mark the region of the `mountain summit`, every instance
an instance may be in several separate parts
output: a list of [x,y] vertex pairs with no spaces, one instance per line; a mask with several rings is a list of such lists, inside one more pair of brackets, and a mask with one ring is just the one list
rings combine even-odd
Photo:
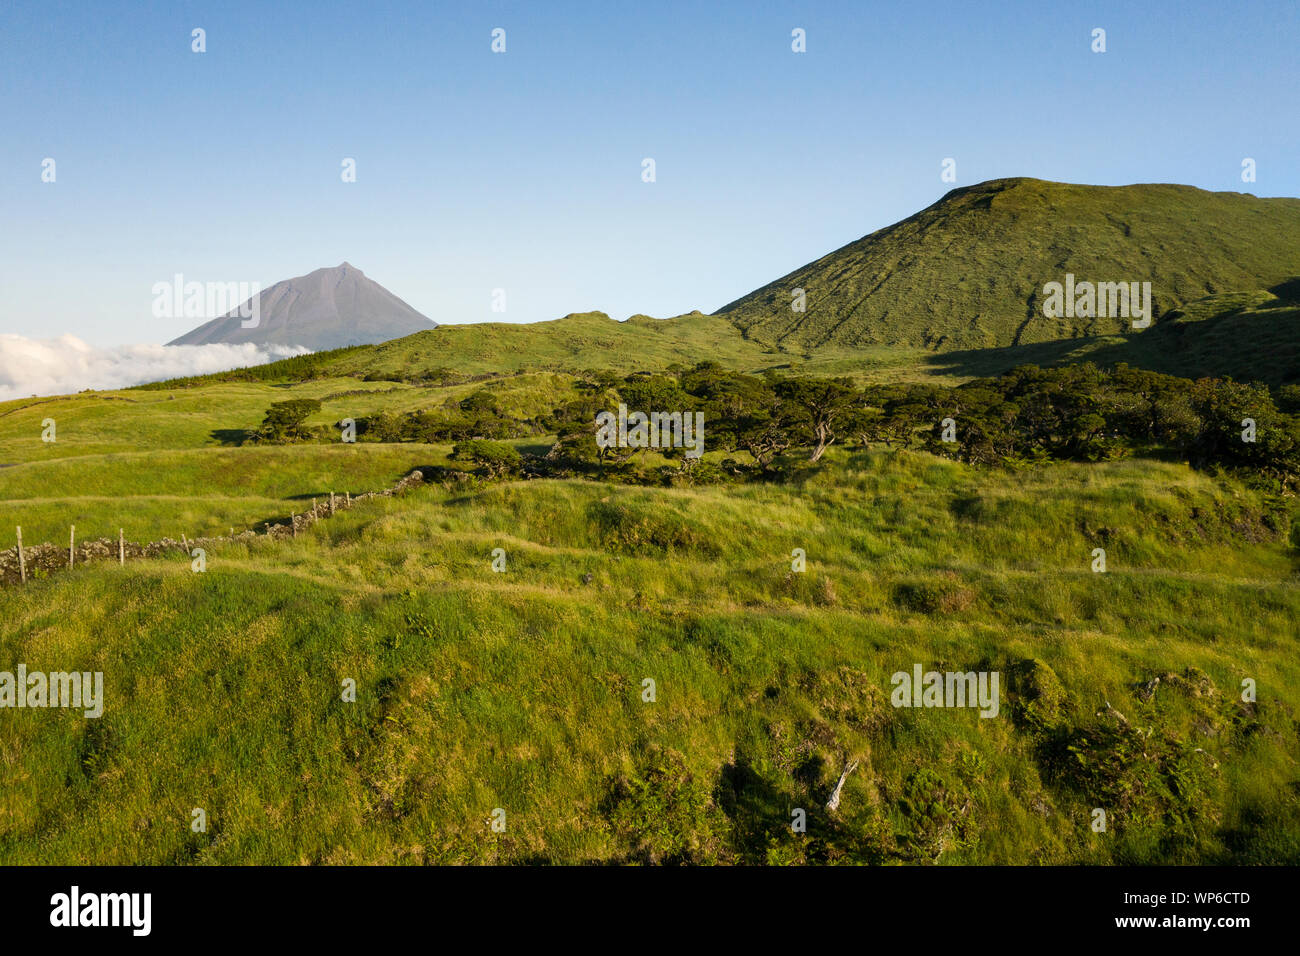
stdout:
[[[1114,187],[1067,184],[1013,177],[955,189],[921,212],[842,247],[718,310],[755,342],[807,349],[825,345],[859,348],[887,345],[946,351],[1027,344],[1092,335],[1112,335],[1130,331],[1127,320],[1111,317],[1049,317],[1044,314],[1045,283],[1066,283],[1067,273],[1086,283],[1149,283],[1156,318],[1183,303],[1222,292],[1265,288],[1300,273],[1300,199],[1256,197],[1236,192],[1211,192],[1184,185],[1155,184]],[[803,312],[792,308],[800,293],[803,289]]]
[[304,276],[281,281],[260,292],[258,327],[244,329],[237,311],[209,321],[174,340],[167,345],[196,345],[218,343],[247,343],[301,346],[318,351],[353,345],[378,343],[436,327],[434,323],[347,262],[336,267],[318,269]]

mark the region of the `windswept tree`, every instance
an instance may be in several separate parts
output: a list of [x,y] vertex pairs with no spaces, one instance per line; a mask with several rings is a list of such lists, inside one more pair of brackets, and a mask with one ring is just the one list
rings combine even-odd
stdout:
[[827,379],[798,378],[782,380],[775,387],[781,402],[781,417],[790,429],[798,444],[812,448],[809,461],[816,462],[821,458],[825,450],[844,430],[840,427],[849,417],[856,395],[851,381],[847,378]]
[[682,373],[680,379],[682,387],[694,400],[703,414],[711,447],[729,450],[747,450],[761,470],[770,471],[774,458],[791,445],[791,438],[777,416],[779,402],[770,380],[727,370],[714,361],[705,361]]
[[294,441],[309,437],[304,425],[307,418],[321,410],[321,401],[313,399],[295,399],[288,401],[273,403],[267,412],[257,434],[260,440],[271,442]]
[[681,387],[676,379],[670,376],[658,375],[631,376],[617,387],[620,397],[630,411],[640,411],[646,414],[653,412],[683,412],[694,409],[695,401]]
[[454,460],[471,462],[485,470],[489,478],[496,478],[517,472],[522,462],[520,453],[512,446],[501,442],[479,439],[474,439],[456,444],[450,457]]
[[752,417],[743,422],[740,432],[740,444],[753,458],[756,464],[764,471],[769,471],[776,456],[791,446],[791,439],[783,426],[772,417],[764,418]]

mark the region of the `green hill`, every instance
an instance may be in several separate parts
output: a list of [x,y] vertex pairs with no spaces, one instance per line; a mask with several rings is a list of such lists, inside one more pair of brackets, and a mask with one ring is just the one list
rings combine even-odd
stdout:
[[[905,438],[844,433],[815,465],[802,445],[766,480],[727,480],[748,454],[713,443],[696,467],[711,481],[642,485],[529,471],[517,481],[470,477],[449,440],[338,440],[337,421],[430,412],[485,396],[522,427],[501,439],[541,460],[558,443],[562,409],[596,397],[581,377],[549,369],[466,381],[467,372],[529,363],[528,344],[549,362],[623,370],[709,358],[797,365],[804,355],[766,353],[719,317],[618,323],[594,314],[531,327],[489,325],[438,330],[383,345],[308,356],[198,383],[2,402],[0,415],[0,559],[16,559],[16,539],[57,548],[58,565],[28,563],[26,583],[0,583],[0,672],[102,672],[104,713],[0,707],[7,787],[0,814],[0,864],[279,863],[1294,863],[1300,859],[1300,666],[1293,623],[1300,614],[1300,520],[1293,502],[1247,474],[1194,469],[1171,445],[1108,448],[1106,460],[973,465],[898,446]],[[1000,674],[1000,713],[892,707],[893,676],[915,668]],[[1193,302],[1123,345],[1214,333],[1220,323],[1258,321],[1280,328],[1287,287]],[[316,402],[317,440],[281,445],[248,442],[273,402]],[[415,468],[430,480],[280,536],[259,533],[338,494],[387,488]],[[963,437],[994,434],[981,409],[1042,427],[1065,402],[992,403],[987,389],[961,412]],[[121,529],[129,543],[205,536],[202,573],[178,549],[117,565],[111,547]],[[1162,390],[1149,407],[1185,425],[1196,409]],[[75,526],[76,541],[110,545],[67,569],[60,559]],[[869,370],[872,352],[824,347],[810,363],[852,361]],[[942,396],[927,405],[889,401],[889,414],[935,420]],[[822,809],[843,768],[856,761],[836,812]],[[757,410],[752,390],[709,389]],[[791,832],[791,809],[807,810],[808,834]],[[58,441],[40,440],[45,418],[58,420]],[[1247,334],[1233,355],[1266,350]],[[1107,810],[1108,831],[1092,831],[1095,809]],[[208,830],[191,829],[193,809],[206,811]],[[1059,419],[1069,433],[1092,413]],[[647,452],[646,475],[669,463]]]
[[[1043,285],[1073,273],[1080,282],[1149,282],[1156,315],[1207,295],[1267,287],[1300,272],[1300,199],[1262,199],[1239,193],[1216,193],[1179,185],[1086,186],[1015,177],[954,190],[933,205],[911,217],[851,243],[722,308],[717,314],[727,317],[755,341],[799,348],[833,345],[855,348],[884,345],[943,350],[1000,347],[1125,332],[1129,324],[1123,319],[1046,318],[1043,312]],[[805,290],[806,312],[792,310],[793,289]]]
[[1256,380],[1275,386],[1300,383],[1300,280],[1292,280],[1262,291],[1225,293],[1193,300],[1167,313],[1160,322],[1142,334],[1077,338],[1003,348],[948,352],[926,357],[925,364],[935,373],[960,380],[974,376],[995,375],[1021,365],[1058,366],[1090,361],[1107,368],[1124,362],[1130,366],[1190,378],[1227,376],[1239,381]]
[[677,365],[688,367],[706,359],[746,372],[797,367],[807,373],[833,375],[913,371],[922,353],[888,348],[856,349],[829,347],[807,350],[762,345],[747,338],[727,319],[695,312],[662,320],[640,314],[619,322],[600,311],[571,314],[556,320],[531,323],[476,323],[444,326],[374,345],[356,346],[294,357],[255,367],[145,385],[144,389],[191,387],[224,382],[292,382],[342,376],[373,381],[396,381],[424,384],[530,372],[659,371]]
[[[1278,385],[1296,381],[1299,360],[1300,199],[1266,199],[1176,185],[1078,186],[1027,179],[1004,179],[952,191],[935,205],[900,223],[865,237],[711,314],[696,312],[661,320],[638,314],[621,323],[600,312],[575,313],[549,322],[448,325],[381,343],[300,356],[255,368],[145,386],[166,389],[224,382],[298,382],[328,378],[443,385],[524,372],[657,371],[710,359],[732,369],[849,376],[866,381],[962,380],[999,373],[1023,364],[1058,365],[1084,361],[1130,365],[1183,376],[1224,375]],[[1081,282],[1150,282],[1156,323],[1139,334],[1125,318],[1047,318],[1043,311],[1043,284],[1063,281],[1068,272]],[[805,289],[807,312],[791,311],[791,289]]]
[[731,366],[747,367],[763,363],[764,348],[746,340],[731,323],[698,312],[669,319],[654,319],[640,314],[620,323],[601,312],[574,313],[557,320],[525,324],[483,323],[455,326],[448,325],[353,352],[332,366],[331,371],[343,374],[394,374],[410,376],[424,369],[445,368],[464,374],[474,374],[546,370],[660,368],[676,363],[691,365],[707,354]]

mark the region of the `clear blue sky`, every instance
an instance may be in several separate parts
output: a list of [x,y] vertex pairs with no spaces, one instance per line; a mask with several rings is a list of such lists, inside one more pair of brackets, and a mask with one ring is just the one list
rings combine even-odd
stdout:
[[[1295,2],[953,3],[614,3],[345,3],[133,2],[76,4],[6,0],[0,9],[0,331],[40,338],[70,332],[98,345],[167,341],[197,322],[152,318],[150,286],[178,272],[197,280],[272,282],[348,260],[437,322],[534,321],[597,308],[615,316],[709,311],[800,265],[929,204],[952,187],[939,179],[942,159],[957,159],[957,186],[1014,174],[1085,183],[1177,182],[1267,196],[1300,195],[1300,5]],[[491,290],[507,289],[508,313],[490,312]],[[342,158],[356,158],[358,182],[340,182]],[[1242,158],[1258,161],[1258,182],[1241,183]],[[1090,51],[1092,28],[1107,30],[1107,53]],[[191,53],[192,28],[206,29],[207,53]],[[43,158],[57,160],[57,183],[40,182]],[[494,27],[507,30],[507,53],[489,50]],[[794,27],[807,30],[807,53],[791,53]],[[657,183],[641,182],[642,158],[657,162]]]

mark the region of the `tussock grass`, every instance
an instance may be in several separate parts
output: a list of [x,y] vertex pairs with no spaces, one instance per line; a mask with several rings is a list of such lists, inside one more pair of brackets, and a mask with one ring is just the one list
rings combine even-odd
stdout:
[[[103,670],[108,703],[99,721],[65,711],[0,709],[0,753],[8,772],[0,814],[0,860],[9,863],[636,862],[1296,862],[1300,857],[1296,552],[1286,536],[1262,531],[1269,505],[1247,489],[1168,463],[1131,461],[987,473],[922,454],[831,450],[825,468],[799,485],[648,489],[567,480],[423,488],[343,513],[289,542],[243,541],[214,548],[203,576],[178,559],[81,569],[1,592],[0,669]],[[1001,671],[1001,713],[890,707],[891,674],[919,662],[927,669]],[[243,476],[273,499],[310,486],[317,462],[305,458],[295,470],[253,468]],[[846,759],[860,759],[835,816],[821,809]],[[412,449],[374,447],[376,473]],[[791,808],[809,811],[808,835],[790,832]],[[1091,832],[1091,810],[1108,808],[1109,832]],[[192,807],[208,811],[208,833],[189,830]],[[1107,574],[1089,570],[1095,546],[1108,548]],[[496,807],[507,810],[507,831],[494,834],[488,820]],[[1257,703],[1239,700],[1244,677],[1257,681]],[[339,699],[344,678],[357,681],[357,703]],[[506,549],[506,573],[490,570],[494,547]],[[793,548],[806,549],[807,571],[791,572]],[[656,681],[656,702],[641,701],[643,679]],[[1107,700],[1132,729],[1104,713]]]

